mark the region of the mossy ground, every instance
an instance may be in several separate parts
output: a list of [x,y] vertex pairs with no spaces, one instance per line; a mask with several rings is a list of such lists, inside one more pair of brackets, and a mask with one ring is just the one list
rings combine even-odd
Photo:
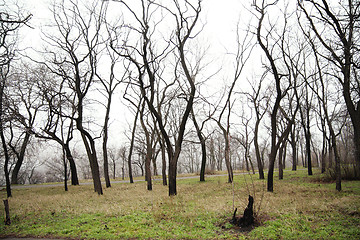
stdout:
[[[334,183],[323,183],[317,180],[322,177],[317,173],[310,177],[306,175],[306,171],[286,171],[284,180],[275,180],[274,193],[266,192],[265,182],[258,179],[258,175],[236,175],[234,185],[227,183],[227,177],[208,177],[204,183],[196,179],[188,179],[178,180],[178,196],[168,197],[168,188],[161,185],[161,181],[154,181],[153,191],[147,191],[145,182],[113,184],[110,189],[104,189],[104,196],[99,196],[93,192],[91,185],[71,186],[68,192],[64,192],[62,187],[53,187],[18,189],[13,189],[13,197],[9,199],[10,211],[12,222],[10,226],[0,225],[0,237],[8,235],[78,239],[360,239],[360,181],[343,182],[343,192],[336,192]],[[227,223],[233,213],[233,205],[239,208],[239,215],[246,206],[248,194],[254,195],[258,218],[257,227],[248,231],[242,231]],[[0,191],[3,200],[6,196],[6,191]]]

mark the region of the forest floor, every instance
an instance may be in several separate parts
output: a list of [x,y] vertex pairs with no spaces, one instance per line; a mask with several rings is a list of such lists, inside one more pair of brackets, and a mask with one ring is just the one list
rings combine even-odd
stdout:
[[[159,181],[154,181],[153,191],[147,191],[145,182],[127,183],[113,183],[111,188],[104,189],[104,195],[100,196],[94,193],[91,185],[70,186],[68,192],[64,191],[62,185],[43,188],[29,188],[13,189],[13,197],[9,199],[11,222],[10,227],[0,223],[0,238],[10,237],[78,239],[348,239],[360,239],[360,181],[343,181],[341,193],[336,191],[334,183],[324,182],[321,174],[315,170],[314,176],[308,176],[306,171],[286,171],[283,180],[277,180],[277,174],[275,178],[274,193],[266,192],[266,181],[258,180],[258,175],[237,175],[233,184],[228,184],[226,176],[207,177],[205,182],[199,182],[198,178],[186,178],[177,180],[178,196],[168,197],[168,188]],[[229,223],[235,206],[239,209],[238,213],[240,216],[247,203],[248,194],[254,196],[257,221],[255,228],[242,229],[234,227]],[[2,199],[6,199],[6,192],[1,190],[0,195]]]

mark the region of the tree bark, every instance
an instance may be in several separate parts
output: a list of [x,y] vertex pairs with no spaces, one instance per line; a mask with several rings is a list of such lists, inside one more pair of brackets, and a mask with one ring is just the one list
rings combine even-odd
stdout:
[[151,191],[152,189],[151,169],[151,162],[152,154],[153,150],[149,132],[145,124],[144,120],[144,116],[145,102],[143,102],[143,106],[141,107],[140,114],[140,122],[144,132],[146,141],[146,145],[145,164],[145,179],[147,183],[147,190]]
[[170,155],[169,157],[170,161],[169,162],[168,181],[169,185],[169,196],[173,196],[177,195],[176,177],[177,175],[177,162],[178,154],[180,154],[176,152],[173,157],[174,158],[170,158]]
[[282,180],[283,178],[283,159],[284,145],[284,141],[281,145],[281,147],[279,149],[278,160],[279,166],[278,171],[279,169],[279,180]]
[[210,165],[211,171],[215,171],[216,164],[215,153],[214,139],[211,136],[210,141]]
[[202,155],[201,165],[200,172],[200,181],[205,181],[205,171],[207,158],[206,147],[206,143],[201,130],[197,122],[193,109],[192,108],[191,112],[194,125],[201,145]]
[[159,139],[160,144],[162,160],[162,181],[164,186],[168,185],[167,184],[167,180],[166,165],[166,152],[164,144],[162,139],[160,135],[160,141]]
[[263,165],[261,160],[261,156],[258,141],[258,131],[260,122],[261,121],[257,119],[256,124],[255,122],[254,139],[254,145],[256,157],[259,173],[259,179],[265,179],[264,174]]
[[[8,166],[10,158],[9,155],[3,130],[3,125],[2,116],[0,113],[0,119],[1,117],[0,124],[0,135],[2,143],[5,160],[4,165],[4,171],[5,175],[6,185],[7,196],[8,198],[12,196],[11,185],[9,174]],[[0,107],[1,109],[1,105]],[[2,110],[1,111],[2,113]]]
[[137,124],[138,116],[139,116],[141,103],[143,101],[139,101],[133,124],[131,139],[130,144],[128,158],[128,165],[129,179],[130,183],[134,183],[133,179],[132,168],[132,157],[134,145],[135,140],[135,136]]
[[287,153],[287,140],[284,140],[286,141],[282,144],[284,144],[283,149],[283,160],[282,158],[283,163],[282,165],[284,170],[285,168],[286,170],[286,161],[287,157],[286,159]]
[[0,89],[0,136],[3,150],[4,158],[4,169],[6,185],[7,196],[8,198],[12,196],[11,187],[10,176],[8,166],[10,159],[8,148],[5,137],[4,128],[5,123],[4,120],[4,93],[7,73],[5,73],[5,76],[1,76]]
[[295,127],[295,123],[292,132],[291,130],[290,141],[291,139],[290,143],[292,150],[292,171],[296,171],[297,169],[297,161],[298,163],[297,155],[296,140]]
[[31,134],[28,132],[26,132],[21,147],[20,151],[17,155],[17,160],[14,168],[12,174],[11,179],[11,183],[14,184],[18,184],[18,176],[19,172],[24,160],[26,149],[30,139]]
[[83,128],[82,123],[82,115],[83,111],[82,102],[82,97],[78,97],[80,98],[78,105],[78,117],[76,120],[77,128],[80,132],[86,151],[89,160],[92,176],[94,188],[94,191],[101,195],[103,194],[100,177],[100,174],[99,167],[97,159],[95,143],[94,141],[88,132]]
[[358,114],[357,112],[358,117],[356,118],[359,120],[354,120],[358,122],[357,123],[353,123],[354,129],[354,137],[353,139],[355,147],[355,165],[356,173],[357,178],[360,178],[360,102],[359,100],[357,107]]
[[8,166],[10,159],[10,158],[4,132],[4,99],[5,81],[4,76],[0,76],[2,77],[0,84],[0,136],[3,150],[4,158],[4,169],[6,185],[7,196],[8,198],[12,196],[11,187],[10,176]]
[[232,183],[233,181],[233,171],[230,158],[230,137],[228,132],[226,129],[219,125],[223,132],[225,143],[225,162],[228,174],[228,183]]
[[6,213],[5,221],[5,225],[10,225],[11,223],[9,208],[9,206],[8,199],[7,199],[3,200],[3,201],[5,209],[5,215]]
[[68,178],[67,171],[67,164],[66,159],[67,161],[66,154],[64,148],[63,149],[63,155],[62,157],[64,169],[64,187],[65,191],[68,191],[68,186],[67,182]]
[[79,180],[78,178],[76,165],[74,160],[70,149],[68,144],[64,144],[63,147],[65,151],[66,157],[69,162],[70,169],[71,173],[71,185],[79,185]]
[[109,173],[109,168],[107,143],[108,141],[108,125],[110,112],[111,104],[111,97],[112,99],[111,93],[108,97],[108,102],[107,102],[105,118],[103,129],[103,142],[102,146],[103,154],[104,175],[106,187],[107,188],[111,187],[111,185]]

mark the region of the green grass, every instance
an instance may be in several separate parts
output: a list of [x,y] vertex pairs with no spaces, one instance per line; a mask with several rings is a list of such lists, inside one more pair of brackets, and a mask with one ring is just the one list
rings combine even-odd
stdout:
[[[234,199],[232,193],[232,185],[227,183],[227,177],[209,177],[203,184],[196,179],[178,180],[178,196],[168,197],[168,188],[161,185],[161,181],[156,181],[152,191],[147,191],[145,182],[131,184],[127,183],[114,184],[110,189],[104,189],[104,196],[99,196],[93,192],[92,185],[70,186],[69,192],[64,192],[62,187],[15,189],[9,201],[12,224],[8,227],[0,223],[0,237],[10,235],[38,237],[53,237],[75,239],[350,239],[360,239],[360,181],[343,182],[343,192],[336,192],[334,183],[323,183],[319,181],[320,175],[316,173],[310,177],[306,176],[306,171],[284,172],[284,180],[275,180],[274,193],[265,192],[265,182],[258,180],[258,176],[235,176],[234,188],[235,192]],[[255,197],[255,207],[258,211],[258,226],[250,232],[244,232],[228,223],[233,211],[233,199],[241,214],[247,203],[247,197],[249,193]],[[6,192],[1,190],[0,195],[4,200]]]

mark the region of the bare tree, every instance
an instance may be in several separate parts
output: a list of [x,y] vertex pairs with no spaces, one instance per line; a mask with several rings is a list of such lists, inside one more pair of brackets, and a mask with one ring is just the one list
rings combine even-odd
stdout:
[[360,92],[360,82],[358,78],[359,74],[359,45],[360,33],[359,29],[360,17],[360,9],[358,0],[351,0],[340,2],[330,2],[325,0],[317,1],[309,0],[311,1],[298,1],[298,6],[302,11],[312,32],[315,36],[317,41],[323,48],[317,48],[318,56],[325,59],[334,67],[331,70],[325,73],[330,75],[337,80],[341,90],[353,126],[354,134],[354,140],[355,154],[357,169],[357,175],[360,176],[360,106],[359,102]]
[[269,102],[270,98],[268,97],[269,93],[267,88],[263,93],[261,92],[264,80],[266,76],[266,72],[260,77],[258,85],[256,87],[255,83],[250,83],[252,93],[246,93],[247,99],[252,103],[256,118],[254,130],[254,144],[255,152],[258,168],[259,174],[259,178],[261,179],[265,179],[263,161],[261,157],[259,144],[258,140],[259,136],[259,129],[261,121],[266,113],[269,106]]
[[[254,175],[256,173],[255,172],[253,164],[251,160],[250,151],[251,146],[253,141],[254,141],[254,137],[251,136],[250,125],[252,117],[250,114],[250,116],[246,116],[245,112],[243,110],[240,116],[241,121],[242,131],[239,131],[238,135],[240,136],[238,137],[234,137],[244,149],[244,158],[246,165],[246,170],[250,172],[250,165],[253,172]],[[262,165],[259,167],[262,168]]]
[[102,143],[104,171],[105,184],[107,188],[111,186],[109,174],[108,147],[108,136],[109,126],[110,114],[113,96],[116,89],[122,81],[126,75],[123,75],[121,79],[116,79],[114,70],[119,59],[119,56],[111,51],[110,47],[107,45],[107,54],[110,59],[110,72],[107,78],[102,77],[97,71],[95,73],[99,80],[104,90],[104,94],[100,91],[106,99],[106,103],[104,104],[105,108],[105,112],[103,128],[103,143]]
[[70,143],[73,139],[74,125],[74,117],[76,113],[75,104],[75,93],[66,94],[65,82],[64,78],[59,85],[57,76],[53,74],[43,67],[37,69],[37,81],[39,90],[38,94],[44,98],[44,105],[42,111],[46,113],[47,117],[44,125],[37,129],[33,127],[30,132],[38,138],[55,141],[62,146],[66,159],[69,163],[71,174],[71,185],[79,185],[79,182],[76,165],[70,147]]
[[17,39],[16,34],[18,29],[29,21],[32,15],[23,16],[21,11],[14,11],[10,9],[11,4],[2,0],[0,3],[1,6],[5,6],[0,11],[0,136],[2,144],[5,160],[4,167],[6,182],[7,197],[12,197],[10,182],[8,167],[9,162],[10,158],[6,141],[5,134],[5,121],[4,103],[6,88],[8,84],[8,78],[10,74],[11,69],[11,65],[9,65],[13,62],[16,52],[16,47]]
[[110,147],[108,150],[110,170],[112,171],[112,175],[114,180],[116,179],[116,175],[118,159],[124,155],[126,155],[126,149],[125,147],[121,147],[119,150],[117,147]]
[[[202,157],[200,175],[200,181],[205,181],[205,176],[206,160],[207,156],[206,149],[206,140],[204,136],[202,131],[205,121],[203,122],[201,126],[200,127],[197,121],[193,108],[191,111],[192,118],[196,131],[198,137],[200,142],[202,153]],[[210,119],[209,117],[208,119]]]
[[[288,122],[287,126],[283,132],[278,136],[278,113],[281,107],[281,101],[287,93],[290,86],[290,82],[284,90],[283,82],[283,78],[288,77],[290,73],[281,73],[277,62],[280,58],[278,56],[274,56],[276,47],[282,50],[281,44],[283,43],[287,29],[287,20],[288,16],[284,13],[284,24],[280,34],[276,33],[274,24],[270,24],[270,29],[267,29],[265,33],[261,32],[264,30],[264,20],[269,8],[276,6],[278,1],[274,1],[268,4],[265,0],[262,0],[259,5],[256,0],[252,3],[258,15],[258,24],[256,30],[256,34],[258,43],[265,54],[270,65],[269,69],[270,69],[274,78],[275,90],[276,93],[270,116],[271,118],[271,149],[269,157],[269,164],[267,188],[268,192],[273,192],[273,175],[276,157],[279,148],[284,139],[287,137],[291,129],[292,122],[290,118],[287,118]],[[272,39],[273,43],[269,43]],[[279,56],[283,56],[281,52]],[[287,117],[283,113],[283,117]]]
[[[207,102],[206,97],[202,97],[198,96],[196,100],[191,111],[191,116],[196,133],[197,137],[198,137],[201,148],[201,158],[200,177],[200,181],[205,181],[205,176],[207,161],[207,151],[206,142],[209,137],[212,133],[208,134],[208,136],[204,135],[205,130],[204,129],[206,123],[210,120],[211,120],[215,111],[207,117],[204,111],[206,109],[206,105],[210,105]],[[201,105],[201,110],[197,112],[196,114],[194,110],[195,106],[198,102],[204,103],[206,103]],[[206,117],[200,121],[202,122],[199,122],[199,116],[197,115],[202,115]],[[215,150],[213,149],[213,147],[211,151]]]
[[[157,125],[166,145],[168,155],[169,167],[169,195],[177,195],[177,190],[176,185],[177,165],[185,132],[186,123],[189,117],[193,102],[195,93],[195,79],[191,68],[185,54],[188,41],[196,37],[197,33],[195,28],[198,22],[201,10],[201,0],[195,6],[188,1],[180,3],[175,0],[168,5],[159,4],[152,1],[141,0],[142,12],[138,14],[124,1],[119,1],[127,7],[139,26],[136,29],[141,38],[141,43],[137,46],[123,45],[121,49],[117,49],[118,53],[126,58],[134,65],[137,70],[137,83],[148,108],[156,120]],[[184,91],[185,109],[182,113],[180,122],[174,144],[171,141],[169,132],[164,123],[164,117],[161,111],[155,105],[155,92],[160,92],[160,89],[155,89],[159,74],[159,65],[168,54],[172,52],[175,59],[175,69],[173,70],[176,82],[182,81]],[[171,37],[165,41],[163,50],[159,50],[161,53],[156,53],[154,38],[153,34],[156,28],[163,19],[157,20],[151,20],[157,10],[163,10],[169,14],[169,21],[173,21],[175,25],[175,29],[170,34]],[[168,51],[173,49],[175,51]]]
[[[145,142],[144,145],[146,149],[145,152],[145,179],[147,183],[147,190],[152,190],[151,165],[151,160],[153,156],[153,140],[154,142],[156,132],[154,128],[151,131],[151,126],[150,128],[149,124],[145,124],[145,121],[148,122],[145,118],[144,114],[145,108],[145,102],[143,102],[141,107],[140,114],[140,121],[144,134],[145,138]],[[153,117],[149,114],[145,114],[148,116],[146,117]]]
[[[230,119],[234,102],[232,99],[232,97],[236,84],[240,77],[242,73],[246,63],[250,57],[252,50],[255,45],[252,44],[252,40],[249,29],[245,33],[245,35],[242,39],[240,34],[239,23],[237,29],[237,36],[236,40],[237,46],[236,53],[234,54],[235,58],[234,65],[235,69],[232,77],[232,81],[230,86],[228,90],[224,93],[223,97],[225,97],[225,102],[223,106],[218,109],[220,109],[220,113],[217,119],[213,118],[221,130],[224,138],[225,144],[225,161],[228,172],[228,182],[231,183],[233,182],[233,172],[230,159]],[[222,121],[224,115],[226,118],[225,125]],[[218,108],[216,106],[215,110]]]
[[[329,131],[330,137],[328,140],[331,146],[329,146],[333,151],[335,159],[335,166],[336,186],[336,190],[341,191],[341,176],[340,157],[337,145],[337,134],[335,132],[333,124],[333,118],[330,110],[329,109],[328,95],[326,83],[329,82],[326,78],[326,74],[322,73],[323,66],[321,65],[320,56],[314,43],[313,39],[303,31],[305,35],[306,35],[308,39],[314,54],[316,67],[316,73],[315,77],[314,86],[307,84],[312,89],[313,93],[317,96],[319,103],[322,109],[322,114],[327,124]],[[328,151],[331,152],[331,150]]]
[[[12,178],[11,180],[12,184],[18,184],[18,175],[21,167],[23,163],[27,147],[30,141],[31,135],[31,130],[34,124],[41,107],[43,103],[39,96],[36,96],[37,92],[36,86],[36,82],[27,74],[24,75],[16,74],[17,75],[12,81],[12,87],[13,93],[11,97],[9,108],[11,116],[13,116],[13,125],[17,125],[16,127],[23,130],[21,135],[15,143],[9,140],[9,145],[15,155],[17,159],[15,166],[12,173]],[[22,71],[27,72],[27,70],[23,68]],[[20,80],[22,84],[20,88]],[[11,131],[12,135],[13,137],[13,131]]]
[[102,30],[105,24],[104,20],[107,4],[104,2],[93,2],[90,7],[82,6],[76,1],[72,1],[66,2],[62,1],[59,5],[54,4],[52,11],[55,23],[54,29],[58,35],[45,34],[48,42],[52,49],[47,49],[48,54],[51,58],[50,63],[46,65],[56,74],[67,81],[68,86],[75,93],[76,99],[76,113],[75,122],[84,144],[90,165],[95,192],[99,194],[103,194],[101,185],[99,167],[95,143],[95,139],[90,130],[85,128],[84,124],[85,120],[84,106],[88,96],[91,87],[96,79],[98,71],[98,61],[101,49],[103,44],[101,36],[103,34]]
[[[30,140],[31,135],[35,135],[36,137],[48,140],[53,140],[60,144],[64,151],[67,160],[70,164],[72,185],[78,185],[79,183],[77,175],[76,166],[71,153],[69,145],[73,137],[73,120],[64,116],[66,111],[64,109],[71,109],[71,113],[69,116],[73,117],[75,113],[73,108],[71,107],[66,99],[72,96],[65,96],[63,92],[63,82],[58,86],[56,83],[56,76],[52,75],[47,69],[42,66],[32,66],[28,64],[20,66],[16,77],[12,82],[12,87],[13,91],[12,98],[12,103],[9,107],[15,120],[25,129],[22,137],[18,141],[14,143],[10,140],[9,144],[17,159],[18,159],[14,168],[12,178],[12,183],[18,184],[18,174],[24,160],[26,150]],[[42,112],[46,113],[47,117],[44,125],[38,130],[35,123],[38,115]],[[74,102],[71,100],[70,105]]]
[[310,112],[312,107],[312,93],[309,97],[309,90],[306,86],[303,88],[305,92],[305,101],[301,101],[299,96],[297,93],[297,100],[300,104],[300,122],[304,132],[305,140],[306,157],[308,170],[308,175],[312,175],[312,168],[311,147],[311,133],[310,129],[311,125],[310,126],[311,122]]
[[[337,135],[339,134],[336,134],[333,126],[333,119],[330,115],[328,107],[328,103],[326,100],[325,80],[326,81],[323,77],[321,71],[318,71],[319,76],[318,78],[318,82],[317,86],[313,88],[314,91],[317,95],[318,99],[321,104],[326,121],[328,126],[330,135],[331,147],[333,150],[334,155],[335,159],[335,166],[336,186],[336,190],[341,191],[341,175],[340,158],[337,141]],[[320,67],[320,63],[317,63],[317,66]],[[320,70],[320,68],[317,69]]]

